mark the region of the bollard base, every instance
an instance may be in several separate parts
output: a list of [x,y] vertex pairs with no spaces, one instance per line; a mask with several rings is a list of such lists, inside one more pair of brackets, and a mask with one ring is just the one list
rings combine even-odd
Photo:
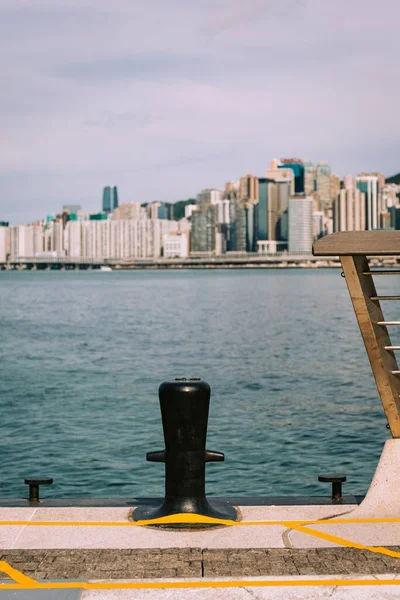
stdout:
[[[222,500],[214,500],[210,502],[205,497],[202,501],[197,500],[193,502],[187,500],[183,502],[180,498],[173,501],[165,499],[160,506],[156,507],[141,506],[135,509],[133,513],[133,521],[154,520],[178,514],[199,515],[216,519],[235,521],[239,520],[238,511],[226,501]],[[148,526],[166,529],[185,529],[189,530],[198,529],[206,529],[224,526],[224,524],[214,523],[199,523],[187,522],[177,523],[160,523],[148,524]]]

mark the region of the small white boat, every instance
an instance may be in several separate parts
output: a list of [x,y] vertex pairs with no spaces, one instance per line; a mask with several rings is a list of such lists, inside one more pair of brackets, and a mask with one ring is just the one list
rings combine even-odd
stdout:
[[100,271],[104,271],[109,272],[107,271],[112,271],[112,268],[110,266],[104,265],[102,266],[100,266]]

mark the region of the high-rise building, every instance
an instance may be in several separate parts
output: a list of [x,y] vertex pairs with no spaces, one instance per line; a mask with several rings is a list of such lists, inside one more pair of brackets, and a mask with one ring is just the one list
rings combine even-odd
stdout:
[[150,219],[168,219],[170,211],[169,208],[171,206],[163,202],[155,201],[147,205],[148,215]]
[[331,174],[331,184],[330,188],[331,192],[331,201],[334,201],[337,197],[340,192],[341,186],[341,181],[339,176],[335,174]]
[[245,201],[250,202],[257,205],[259,198],[259,179],[255,176],[251,174],[248,174],[240,178],[239,185],[239,201]]
[[163,242],[163,256],[166,258],[186,258],[189,254],[189,245],[188,234],[165,234]]
[[102,208],[104,213],[109,213],[115,210],[119,206],[117,188],[115,185],[114,187],[106,186],[103,190],[103,195]]
[[292,178],[286,177],[282,177],[281,179],[271,180],[267,178],[259,178],[259,201],[256,208],[257,221],[256,228],[256,233],[257,241],[267,240],[274,241],[287,241],[288,237],[288,223],[287,219],[288,211],[288,203],[291,191]]
[[139,204],[141,203],[135,202],[120,204],[113,212],[112,218],[120,220],[121,219],[140,219],[147,218],[146,209]]
[[0,263],[5,263],[8,257],[9,253],[9,230],[8,226],[6,226],[0,225]]
[[303,161],[298,158],[281,158],[281,164],[277,166],[279,169],[286,168],[290,168],[294,173],[295,188],[294,191],[295,194],[300,194],[304,193],[304,175],[305,171]]
[[288,236],[288,249],[290,254],[303,253],[311,253],[313,241],[313,199],[309,196],[300,195],[302,196],[290,196],[288,214],[289,219]]
[[223,192],[219,190],[215,189],[203,189],[197,196],[196,203],[200,205],[205,205],[210,204],[214,205],[221,200],[223,196]]
[[369,230],[379,229],[379,214],[380,210],[379,203],[379,178],[375,175],[360,175],[355,178],[357,188],[365,194],[365,217],[366,223],[365,228]]
[[216,207],[209,203],[207,204],[200,204],[198,210],[193,213],[191,219],[192,226],[191,233],[191,252],[215,252],[216,232],[217,219],[216,216]]
[[322,211],[315,211],[312,213],[313,217],[313,234],[314,238],[319,238],[323,236],[325,232],[324,225],[324,212]]
[[347,189],[353,189],[355,186],[355,181],[353,176],[351,175],[346,175],[344,178],[344,188]]
[[312,162],[307,159],[303,160],[304,172],[304,191],[305,195],[310,195],[315,192],[316,178],[316,170],[315,166]]
[[325,161],[320,161],[316,167],[316,190],[319,195],[322,209],[324,209],[331,204],[331,170],[329,164]]
[[400,185],[394,184],[386,184],[381,191],[381,210],[384,211],[391,207],[395,206],[399,204],[400,190]]
[[388,210],[391,216],[391,227],[396,230],[400,230],[400,206],[393,206],[389,208],[388,209]]
[[358,188],[350,188],[346,189],[342,189],[333,203],[333,232],[348,231],[358,231],[365,230],[366,226],[365,217],[365,194],[361,192]]
[[256,240],[268,240],[268,184],[269,180],[266,178],[258,178],[258,190],[259,200],[256,209]]
[[290,184],[290,194],[293,195],[295,194],[295,177],[293,169],[287,167],[287,168],[283,166],[279,168],[273,169],[272,167],[275,161],[271,161],[271,168],[265,171],[265,177],[270,180],[275,181],[288,181]]

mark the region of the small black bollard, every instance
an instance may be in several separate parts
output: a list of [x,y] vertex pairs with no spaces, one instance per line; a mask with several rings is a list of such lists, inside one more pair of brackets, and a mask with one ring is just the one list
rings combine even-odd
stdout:
[[156,508],[143,506],[136,508],[133,514],[134,521],[148,520],[179,513],[192,513],[222,519],[237,520],[236,510],[227,502],[214,500],[210,503],[205,496],[205,462],[224,461],[224,454],[206,450],[206,439],[211,389],[207,383],[198,379],[181,378],[161,383],[159,390],[159,396],[165,443],[165,450],[147,453],[147,461],[165,463],[165,497],[161,505]]
[[328,482],[332,483],[332,503],[337,503],[341,502],[343,498],[342,495],[342,483],[346,481],[346,476],[342,475],[321,475],[318,477],[318,481],[323,482]]
[[40,503],[39,492],[39,485],[51,485],[53,482],[53,478],[25,478],[25,484],[29,485],[29,496],[28,501],[31,503]]

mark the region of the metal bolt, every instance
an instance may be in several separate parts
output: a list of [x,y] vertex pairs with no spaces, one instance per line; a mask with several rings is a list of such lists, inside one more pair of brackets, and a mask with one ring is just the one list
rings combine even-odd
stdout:
[[332,502],[337,503],[341,502],[343,498],[342,495],[342,483],[347,481],[346,476],[342,475],[321,475],[317,477],[319,482],[328,482],[332,483]]
[[39,492],[39,485],[51,485],[53,482],[53,478],[25,478],[25,484],[29,485],[29,496],[28,501],[32,503],[40,503]]

